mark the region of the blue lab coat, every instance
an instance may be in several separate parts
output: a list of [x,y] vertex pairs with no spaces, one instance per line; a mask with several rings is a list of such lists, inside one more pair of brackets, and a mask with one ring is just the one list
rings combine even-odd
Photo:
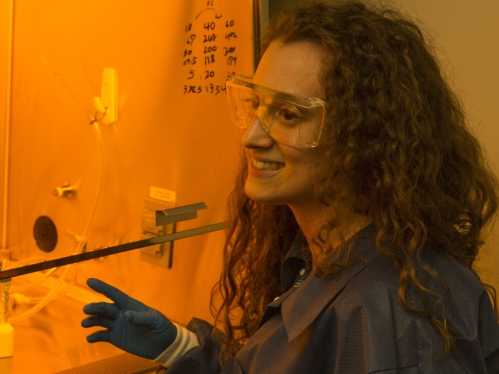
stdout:
[[[282,266],[281,275],[282,295],[267,306],[258,330],[235,356],[230,358],[220,367],[218,357],[221,345],[212,335],[212,326],[203,320],[193,319],[187,327],[197,334],[200,346],[192,348],[171,366],[168,373],[276,374],[333,373],[376,373],[381,374],[452,373],[499,374],[499,325],[487,293],[476,276],[465,266],[447,254],[435,251],[428,247],[422,258],[437,271],[448,286],[448,290],[425,271],[418,268],[418,275],[423,285],[446,296],[448,327],[455,337],[456,348],[445,358],[441,358],[444,348],[441,336],[426,316],[412,313],[402,306],[399,297],[399,273],[389,259],[379,254],[374,243],[375,228],[371,225],[355,235],[355,263],[330,277],[320,278],[313,271],[303,280],[300,273],[308,273],[308,266],[302,256],[303,237],[297,236]],[[410,285],[405,297],[411,307],[422,310],[423,302],[419,292]],[[426,298],[426,305],[434,306],[436,299]]]

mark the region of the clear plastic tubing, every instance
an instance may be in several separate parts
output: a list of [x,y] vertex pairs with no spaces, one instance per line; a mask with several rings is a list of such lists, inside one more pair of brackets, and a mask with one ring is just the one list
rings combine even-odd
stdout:
[[[110,124],[110,130],[112,138],[112,142],[114,146],[114,153],[118,175],[118,179],[120,190],[121,204],[124,211],[123,213],[125,217],[128,217],[128,205],[126,201],[126,190],[124,180],[124,174],[122,166],[122,156],[120,146],[119,138],[117,133],[116,122]],[[124,225],[121,239],[124,239],[124,237],[128,231],[128,221],[126,218]]]
[[[0,281],[0,358],[9,357],[13,356],[14,346],[14,330],[12,326],[8,321],[8,307],[9,293],[11,281],[10,279],[5,279]],[[2,265],[0,261],[0,269]]]
[[8,306],[10,287],[11,283],[10,279],[6,279],[8,280],[4,280],[0,281],[0,324],[8,321]]
[[95,215],[96,210],[99,203],[102,192],[102,188],[104,176],[104,171],[106,162],[104,141],[97,121],[93,121],[92,125],[96,139],[97,144],[98,160],[98,169],[97,188],[93,204],[87,222],[77,246],[75,253],[76,255],[84,251],[84,247],[86,243],[90,230],[92,226]]
[[[91,123],[96,137],[98,156],[98,168],[97,189],[92,207],[85,227],[81,236],[81,240],[79,240],[76,247],[75,254],[81,253],[84,249],[88,236],[90,230],[92,226],[96,210],[101,196],[104,174],[105,161],[104,144],[98,123],[95,121]],[[59,278],[55,286],[40,301],[40,302],[21,315],[11,318],[10,321],[13,324],[24,320],[32,316],[40,310],[52,300],[52,298],[56,296],[63,285],[67,275],[72,265],[67,265],[64,270],[63,274]]]

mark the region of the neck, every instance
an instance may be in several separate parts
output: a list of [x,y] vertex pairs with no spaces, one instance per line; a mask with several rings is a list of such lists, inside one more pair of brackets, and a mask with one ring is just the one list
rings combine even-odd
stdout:
[[291,205],[289,206],[292,211],[299,226],[308,243],[313,257],[322,251],[320,247],[313,242],[322,226],[326,224],[327,220],[336,217],[339,225],[335,227],[327,234],[327,244],[331,245],[335,248],[337,248],[363,228],[370,224],[372,221],[369,217],[351,212],[350,210],[343,207],[339,207],[335,208],[318,203],[313,205],[301,206]]

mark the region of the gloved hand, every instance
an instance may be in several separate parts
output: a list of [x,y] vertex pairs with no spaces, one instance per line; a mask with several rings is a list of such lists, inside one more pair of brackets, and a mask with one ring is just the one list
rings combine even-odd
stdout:
[[86,328],[96,326],[100,326],[108,329],[98,331],[88,336],[86,341],[93,343],[102,341],[111,343],[117,347],[135,355],[151,359],[158,357],[161,353],[173,343],[177,335],[177,328],[161,313],[128,296],[119,290],[97,279],[90,278],[86,281],[89,287],[114,301],[114,304],[102,302],[88,304],[83,309],[84,313],[92,316],[82,320],[81,325]]

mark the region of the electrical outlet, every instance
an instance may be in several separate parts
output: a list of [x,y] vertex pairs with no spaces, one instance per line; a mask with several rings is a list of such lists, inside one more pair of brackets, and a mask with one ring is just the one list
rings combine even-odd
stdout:
[[[163,210],[174,207],[173,204],[153,199],[146,198],[144,201],[144,207],[141,218],[141,226],[142,230],[141,239],[145,239],[169,234],[175,232],[175,223],[168,224],[163,226],[156,226],[156,210]],[[140,260],[165,268],[172,268],[173,250],[173,242],[167,242],[143,248],[140,249]]]

